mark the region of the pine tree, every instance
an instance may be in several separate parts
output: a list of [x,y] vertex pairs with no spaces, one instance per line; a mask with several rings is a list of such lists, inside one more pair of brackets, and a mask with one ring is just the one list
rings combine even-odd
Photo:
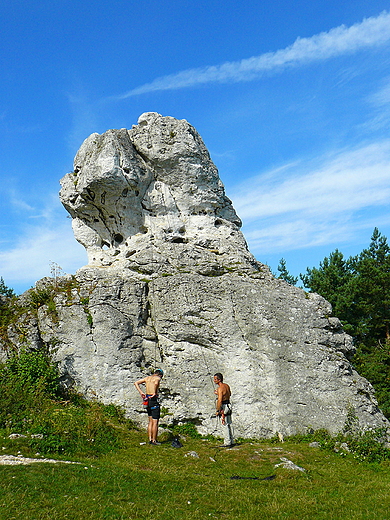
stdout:
[[288,283],[292,285],[296,284],[298,280],[298,277],[295,277],[291,275],[287,269],[286,262],[284,258],[281,258],[281,259],[277,268],[277,269],[280,273],[280,274],[277,279],[282,279],[286,281]]
[[390,248],[385,237],[375,227],[369,248],[365,249],[356,257],[352,261],[355,281],[354,288],[354,313],[358,318],[356,321],[356,334],[360,341],[368,340],[371,343],[382,340],[390,341]]
[[300,277],[305,287],[310,289],[310,291],[318,293],[331,303],[333,310],[333,314],[339,317],[345,327],[350,330],[349,322],[350,318],[350,309],[352,302],[352,295],[350,289],[353,279],[353,274],[350,260],[346,260],[340,251],[337,249],[321,262],[319,268],[307,268],[307,274],[300,274]]
[[360,374],[365,377],[373,384],[380,407],[385,414],[390,418],[390,247],[385,237],[375,228],[372,235],[370,245],[358,255],[345,260],[341,252],[337,250],[321,262],[319,268],[308,269],[305,275],[300,275],[305,287],[324,296],[332,305],[334,314],[342,321],[345,331],[353,336],[357,352],[353,359],[353,364]]
[[1,278],[0,276],[0,294],[8,297],[12,297],[15,294],[13,290],[5,285],[5,283],[2,276]]

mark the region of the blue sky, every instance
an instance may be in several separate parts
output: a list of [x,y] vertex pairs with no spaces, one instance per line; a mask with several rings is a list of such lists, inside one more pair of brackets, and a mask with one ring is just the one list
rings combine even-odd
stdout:
[[276,271],[279,260],[285,257],[289,271],[295,276],[316,265],[337,247],[347,256],[358,253],[369,244],[374,226],[390,239],[390,9],[386,1],[285,0],[236,2],[231,0],[163,1],[152,0],[134,1],[15,0],[1,3],[2,33],[0,37],[0,168],[0,276],[19,293],[31,287],[39,278],[50,275],[50,262],[55,262],[69,274],[86,264],[86,253],[73,237],[71,222],[58,200],[59,179],[72,169],[73,157],[84,139],[91,133],[132,126],[143,112],[152,111],[190,121],[202,136],[243,225],[243,231],[253,255]]

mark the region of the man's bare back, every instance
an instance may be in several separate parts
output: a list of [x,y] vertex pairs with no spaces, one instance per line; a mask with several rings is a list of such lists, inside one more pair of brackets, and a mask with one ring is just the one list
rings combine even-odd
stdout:
[[[155,374],[153,374],[153,375],[145,377],[144,379],[139,380],[136,382],[134,384],[141,395],[142,397],[146,394],[150,396],[154,396],[158,394],[158,390],[160,385],[161,379],[161,377]],[[145,384],[145,393],[141,390],[139,386],[141,384]]]
[[161,379],[160,377],[155,375],[152,375],[145,378],[146,393],[150,395],[157,395],[160,384]]

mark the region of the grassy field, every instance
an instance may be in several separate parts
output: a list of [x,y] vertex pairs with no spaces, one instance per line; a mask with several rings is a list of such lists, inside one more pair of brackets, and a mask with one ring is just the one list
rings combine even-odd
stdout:
[[[22,519],[35,520],[93,520],[108,519],[145,520],[157,518],[164,520],[197,519],[226,519],[353,520],[357,519],[390,520],[390,461],[373,464],[359,461],[349,454],[343,457],[339,454],[311,447],[307,442],[242,442],[232,449],[218,448],[218,441],[180,437],[184,447],[173,448],[169,440],[158,446],[142,444],[145,440],[144,432],[132,431],[128,433],[128,444],[126,448],[94,458],[66,457],[81,464],[58,464],[38,463],[25,466],[0,466],[0,519],[5,520]],[[303,472],[275,466],[284,456],[307,471]],[[11,453],[15,454],[23,449],[16,444],[12,449],[9,445],[0,454]],[[259,480],[274,475],[273,480]],[[196,452],[198,457],[190,456],[189,452]],[[247,478],[231,479],[234,475]],[[25,456],[33,455],[22,451]]]

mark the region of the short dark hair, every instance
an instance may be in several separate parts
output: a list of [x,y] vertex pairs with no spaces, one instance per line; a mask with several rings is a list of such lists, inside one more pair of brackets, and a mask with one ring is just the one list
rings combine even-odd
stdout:
[[223,381],[223,375],[221,373],[218,373],[214,374],[214,377],[217,377],[222,383]]
[[163,377],[164,373],[162,369],[158,368],[156,370],[155,368],[154,374],[161,375],[159,376]]

